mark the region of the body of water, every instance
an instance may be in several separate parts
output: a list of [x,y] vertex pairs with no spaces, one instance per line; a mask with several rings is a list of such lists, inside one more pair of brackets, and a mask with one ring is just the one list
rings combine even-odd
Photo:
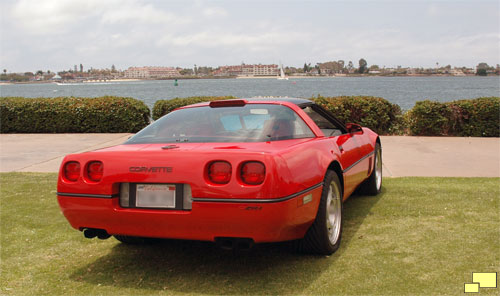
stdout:
[[412,108],[416,101],[428,99],[443,102],[461,99],[467,99],[488,96],[500,96],[500,79],[497,75],[486,77],[356,77],[310,78],[283,80],[271,79],[205,79],[179,80],[176,87],[173,80],[112,82],[104,83],[85,83],[63,84],[50,83],[44,84],[18,84],[0,85],[0,96],[39,97],[63,97],[67,96],[86,97],[95,97],[107,95],[131,97],[143,100],[150,108],[156,100],[195,96],[219,96],[232,95],[240,98],[259,96],[284,96],[308,98],[319,94],[323,96],[358,95],[366,95],[382,97],[393,103],[400,105],[405,110]]

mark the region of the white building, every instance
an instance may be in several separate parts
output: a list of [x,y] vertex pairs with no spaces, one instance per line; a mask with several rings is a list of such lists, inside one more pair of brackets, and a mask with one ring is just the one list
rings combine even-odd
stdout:
[[154,78],[162,78],[177,77],[181,75],[178,70],[172,67],[130,67],[124,71],[125,78],[145,79]]
[[276,76],[279,74],[279,70],[278,65],[274,64],[269,65],[265,65],[259,64],[251,65],[241,64],[243,65],[229,66],[223,66],[219,67],[219,69],[214,72],[214,75],[219,76],[228,76],[232,75],[243,76]]

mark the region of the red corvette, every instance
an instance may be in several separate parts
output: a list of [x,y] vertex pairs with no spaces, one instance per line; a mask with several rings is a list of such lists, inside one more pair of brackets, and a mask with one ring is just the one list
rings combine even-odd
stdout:
[[65,156],[60,168],[57,192],[59,204],[66,218],[74,228],[84,232],[85,237],[106,239],[112,235],[123,243],[137,243],[152,238],[167,238],[214,241],[227,248],[245,247],[257,243],[295,240],[299,250],[321,254],[331,254],[340,246],[342,226],[342,204],[358,187],[368,194],[374,195],[380,192],[382,179],[381,145],[378,135],[369,129],[355,124],[343,124],[328,111],[308,100],[291,98],[283,99],[259,99],[215,101],[182,107],[162,117],[120,145],[96,151]]

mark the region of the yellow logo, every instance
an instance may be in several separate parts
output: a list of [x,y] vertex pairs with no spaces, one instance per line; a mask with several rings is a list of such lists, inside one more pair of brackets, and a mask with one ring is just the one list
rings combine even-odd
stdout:
[[467,293],[477,293],[479,292],[479,288],[497,288],[497,274],[496,272],[488,273],[481,273],[473,272],[472,275],[472,283],[465,283],[464,288],[464,292]]

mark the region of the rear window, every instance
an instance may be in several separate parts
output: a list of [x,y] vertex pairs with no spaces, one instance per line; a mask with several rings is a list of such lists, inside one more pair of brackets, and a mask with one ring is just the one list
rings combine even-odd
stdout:
[[286,106],[267,104],[248,104],[240,107],[226,107],[212,108],[208,106],[182,109],[167,114],[144,129],[128,140],[125,144],[148,143],[165,143],[188,142],[200,143],[207,142],[261,142],[314,137],[313,133],[301,118],[292,110]]

